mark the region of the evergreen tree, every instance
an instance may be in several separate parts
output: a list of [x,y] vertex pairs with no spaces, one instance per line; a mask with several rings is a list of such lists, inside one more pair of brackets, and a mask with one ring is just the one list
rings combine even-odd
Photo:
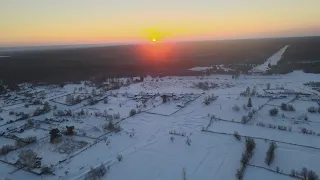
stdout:
[[56,129],[52,129],[50,132],[50,142],[53,143],[55,139],[60,138],[58,137],[62,137],[61,136],[59,129],[55,128]]
[[277,147],[275,142],[271,142],[269,146],[269,148],[267,152],[266,153],[265,162],[269,167],[270,165],[273,161],[275,156],[274,154],[275,154],[274,152],[276,148]]
[[162,98],[163,103],[166,103],[167,101],[167,95],[163,95],[161,96]]
[[246,90],[246,96],[250,96],[251,92],[250,91],[250,87],[247,87]]
[[248,100],[247,107],[251,108],[252,106],[252,101],[250,97]]

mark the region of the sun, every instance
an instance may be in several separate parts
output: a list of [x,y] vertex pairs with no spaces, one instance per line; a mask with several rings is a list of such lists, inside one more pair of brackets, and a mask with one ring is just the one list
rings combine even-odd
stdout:
[[153,37],[152,42],[156,42],[157,41],[155,37],[154,39]]

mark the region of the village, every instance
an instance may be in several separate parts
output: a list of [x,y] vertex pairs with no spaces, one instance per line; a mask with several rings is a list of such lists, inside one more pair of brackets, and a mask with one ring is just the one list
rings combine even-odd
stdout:
[[[192,152],[187,148],[211,153],[211,149],[202,149],[204,144],[215,144],[219,137],[218,143],[222,143],[215,151],[222,153],[226,147],[225,142],[236,141],[241,141],[241,137],[254,140],[259,151],[253,157],[251,161],[243,164],[239,170],[237,160],[241,157],[241,143],[235,145],[239,152],[231,153],[234,157],[219,165],[228,166],[229,173],[218,172],[205,176],[229,179],[234,179],[236,172],[239,180],[255,174],[245,169],[260,168],[262,174],[271,172],[283,176],[292,177],[291,170],[299,171],[305,167],[313,173],[318,174],[318,169],[314,165],[320,157],[317,155],[305,162],[304,166],[300,167],[298,162],[286,163],[277,161],[287,152],[281,147],[289,147],[304,158],[310,157],[312,152],[319,152],[320,130],[319,124],[320,110],[319,106],[320,102],[317,80],[318,76],[297,71],[291,74],[283,75],[244,75],[234,78],[230,75],[214,75],[198,77],[145,77],[110,79],[98,84],[87,81],[76,84],[69,83],[62,86],[52,85],[43,85],[21,84],[19,91],[9,91],[1,95],[0,126],[1,153],[0,157],[2,174],[6,174],[6,179],[19,179],[21,175],[35,179],[54,179],[58,178],[73,179],[93,179],[97,177],[108,179],[118,179],[111,176],[122,176],[119,170],[126,171],[124,163],[135,163],[133,158],[144,157],[144,148],[154,147],[148,151],[169,151],[169,143],[175,143],[178,148],[172,152],[182,158]],[[193,172],[195,167],[183,161],[178,160],[181,164],[174,168],[173,177],[179,177],[182,170],[192,179],[197,179],[201,177],[202,172]],[[270,143],[276,143],[277,147],[274,165],[266,165],[256,155],[263,156],[263,149]],[[211,158],[208,153],[199,165],[206,169]],[[167,156],[155,158],[158,166],[168,161]],[[193,157],[203,159],[203,153]],[[187,146],[179,143],[185,138]],[[177,153],[181,151],[187,151],[179,155]],[[226,156],[222,155],[218,162]],[[125,174],[122,179],[128,179]],[[292,80],[299,77],[299,81]],[[142,167],[147,166],[147,161]],[[138,177],[144,177],[142,173]],[[294,175],[299,177],[299,173]]]

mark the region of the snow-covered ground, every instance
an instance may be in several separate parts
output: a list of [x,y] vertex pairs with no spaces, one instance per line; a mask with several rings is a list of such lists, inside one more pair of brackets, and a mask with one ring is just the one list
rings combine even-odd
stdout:
[[269,63],[272,66],[277,65],[278,62],[281,58],[286,49],[290,46],[288,45],[286,45],[286,46],[282,48],[272,56],[267,59],[264,63],[253,68],[252,71],[257,72],[255,71],[260,71],[264,72],[269,69]]
[[[38,141],[0,156],[0,176],[9,179],[44,179],[48,180],[61,179],[85,179],[86,174],[92,169],[102,164],[110,167],[109,171],[102,179],[109,180],[128,179],[147,180],[151,179],[168,180],[182,179],[184,172],[188,180],[236,179],[235,174],[240,167],[240,159],[245,147],[245,140],[237,141],[232,135],[236,131],[243,136],[249,136],[255,139],[256,145],[255,153],[249,163],[244,175],[244,180],[269,179],[294,179],[290,177],[275,172],[277,167],[284,173],[290,174],[291,169],[300,170],[305,167],[320,174],[320,135],[320,113],[309,113],[306,108],[313,106],[318,108],[319,104],[310,97],[290,95],[282,99],[273,99],[256,95],[244,97],[239,94],[246,91],[247,87],[256,91],[258,95],[267,95],[271,93],[286,93],[282,91],[272,91],[272,89],[282,88],[313,94],[312,98],[317,96],[317,92],[302,84],[312,81],[319,81],[320,75],[312,74],[306,74],[301,71],[296,71],[277,78],[268,78],[260,79],[241,76],[237,79],[233,79],[231,75],[212,75],[201,78],[197,77],[181,77],[145,78],[143,82],[135,83],[113,91],[101,91],[95,87],[84,84],[69,84],[58,91],[66,94],[52,93],[42,101],[48,101],[51,107],[56,109],[42,115],[28,118],[35,123],[32,128],[20,132],[13,130],[7,130],[13,127],[24,127],[30,120],[20,120],[16,122],[9,122],[16,119],[16,115],[9,115],[9,111],[22,112],[32,114],[39,105],[31,105],[26,108],[24,103],[5,107],[0,114],[3,119],[0,123],[0,131],[6,134],[0,137],[0,146],[16,144],[15,138],[37,137]],[[19,159],[19,152],[30,149],[42,157],[42,165],[52,166],[55,175],[37,175],[11,165]],[[94,89],[108,99],[103,99],[91,106],[84,102],[70,107],[50,100],[72,93],[86,93],[90,94]],[[53,128],[57,128],[62,132],[66,131],[66,126],[74,126],[75,136],[63,135],[60,141],[51,144],[49,131]],[[264,163],[265,155],[271,141],[275,141],[277,145],[274,162],[269,166]],[[208,90],[198,89],[193,85],[200,82],[214,83],[219,85]],[[293,128],[287,131],[265,127],[258,126],[257,123],[287,126]],[[281,103],[288,103],[293,105],[296,111],[283,111],[280,107]],[[246,124],[242,124],[242,118],[254,109],[256,110],[251,120]],[[111,131],[106,127],[111,121],[122,128],[120,132]],[[212,94],[219,97],[208,105],[204,104],[205,97]],[[270,108],[278,108],[279,112],[276,116],[270,116],[269,112]],[[314,134],[301,134],[302,127],[315,132]],[[60,117],[55,116],[59,110],[71,114]],[[301,114],[306,114],[309,119],[296,122]],[[250,97],[253,107],[246,108]],[[163,104],[163,95],[168,96],[168,101]],[[12,101],[2,98],[0,104]],[[39,173],[41,169],[33,169],[32,172]],[[124,158],[120,161],[116,160],[119,155]],[[266,90],[268,82],[271,86],[270,90]],[[137,114],[131,114],[130,110],[135,110]],[[239,106],[239,110],[234,110],[235,105]],[[190,145],[186,142],[191,139]],[[176,135],[171,132],[184,135]],[[210,120],[213,115],[216,117]],[[120,117],[116,117],[119,112]]]

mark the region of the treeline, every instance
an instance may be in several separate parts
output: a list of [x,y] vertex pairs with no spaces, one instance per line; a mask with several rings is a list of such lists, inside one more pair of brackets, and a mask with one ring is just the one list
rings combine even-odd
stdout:
[[298,41],[289,41],[290,45],[286,50],[282,57],[277,66],[272,66],[271,71],[270,69],[269,73],[274,73],[283,74],[291,72],[294,70],[302,70],[307,73],[320,73],[320,52],[318,47],[320,46],[320,37],[304,37],[306,38],[302,38]]
[[[158,48],[157,46],[151,47],[145,49],[138,45],[115,46],[82,48],[78,49],[69,49],[13,52],[1,52],[0,56],[11,56],[8,58],[2,58],[0,62],[0,79],[6,84],[10,86],[23,82],[31,82],[62,83],[68,81],[90,80],[90,78],[134,76],[147,75],[161,76],[176,75],[199,75],[202,73],[188,71],[187,69],[197,66],[206,66],[218,64],[233,64],[225,67],[233,68],[239,71],[245,72],[252,68],[247,64],[258,64],[263,62],[282,47],[288,44],[296,44],[308,42],[309,38],[284,38],[282,39],[266,39],[244,40],[209,41],[197,42],[184,42],[167,44],[163,44],[159,47],[166,47],[167,51],[161,51],[157,49],[153,52],[153,48]],[[272,69],[273,72],[283,73],[291,71],[302,66],[298,65],[294,67],[284,65]],[[319,66],[305,65],[305,72],[313,72],[318,71]],[[156,60],[144,55],[149,53],[153,53]],[[291,45],[288,50],[295,46]],[[217,73],[226,73],[218,71]]]
[[302,70],[306,73],[320,73],[320,62],[308,63],[291,63],[283,62],[284,61],[280,60],[277,66],[271,66],[271,69],[266,73],[271,74],[284,74],[292,72],[295,70]]

